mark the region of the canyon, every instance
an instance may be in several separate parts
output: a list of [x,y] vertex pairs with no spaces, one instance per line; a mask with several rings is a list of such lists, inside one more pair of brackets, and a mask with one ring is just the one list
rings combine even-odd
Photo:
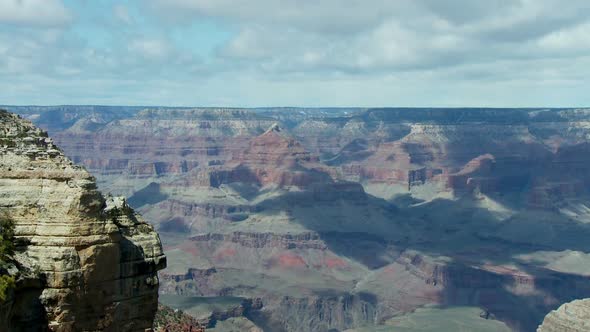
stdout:
[[317,331],[371,331],[401,328],[410,320],[442,319],[480,323],[480,330],[535,331],[548,313],[565,303],[590,296],[590,191],[590,109],[538,109],[441,108],[437,109],[285,108],[235,109],[230,108],[50,107],[5,107],[44,128],[75,164],[82,165],[95,177],[99,190],[129,197],[126,204],[143,214],[160,234],[169,266],[158,273],[163,304],[184,310],[212,330]]

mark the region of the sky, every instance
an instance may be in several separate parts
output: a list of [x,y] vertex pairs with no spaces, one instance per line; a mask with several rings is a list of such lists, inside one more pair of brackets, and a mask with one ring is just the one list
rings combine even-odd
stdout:
[[283,106],[322,107],[354,106],[363,107],[395,106],[412,107],[590,107],[590,1],[586,0],[185,0],[0,0],[0,104],[25,105],[91,104],[108,105],[222,106],[233,107]]

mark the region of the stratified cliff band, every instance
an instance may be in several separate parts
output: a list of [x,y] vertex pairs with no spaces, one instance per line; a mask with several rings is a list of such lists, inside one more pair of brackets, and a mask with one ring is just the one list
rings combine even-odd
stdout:
[[10,270],[17,278],[16,288],[0,308],[0,331],[144,331],[151,328],[154,315],[157,309],[158,283],[157,271],[165,267],[166,261],[158,234],[120,198],[105,197],[97,190],[94,178],[81,167],[73,165],[41,130],[17,116],[0,110],[0,211],[15,221],[16,249],[14,260],[19,271]]

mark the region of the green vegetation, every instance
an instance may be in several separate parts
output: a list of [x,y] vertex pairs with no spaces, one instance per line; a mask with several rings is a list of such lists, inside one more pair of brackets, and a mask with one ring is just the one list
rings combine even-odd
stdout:
[[119,217],[132,214],[134,212],[133,209],[128,206],[123,206],[125,207],[114,207],[107,211],[107,217],[112,220],[115,224],[118,224]]
[[14,251],[14,221],[5,215],[0,215],[0,287],[0,302],[5,301],[9,292],[15,285],[15,280],[13,276],[10,276],[5,273],[7,267],[10,262],[10,258]]
[[154,322],[153,324],[155,331],[168,331],[167,327],[168,328],[173,327],[183,327],[187,328],[181,331],[189,331],[189,327],[195,327],[194,331],[198,331],[195,328],[200,326],[198,320],[192,317],[180,310],[169,307],[158,302],[158,309],[154,318]]
[[14,248],[14,221],[5,215],[0,215],[0,261],[4,262],[13,254]]
[[14,277],[6,275],[1,275],[0,278],[0,302],[4,302],[6,299],[9,291],[15,287],[15,281]]
[[17,146],[16,142],[14,139],[10,138],[4,138],[0,137],[0,146],[6,146],[10,148],[13,148]]

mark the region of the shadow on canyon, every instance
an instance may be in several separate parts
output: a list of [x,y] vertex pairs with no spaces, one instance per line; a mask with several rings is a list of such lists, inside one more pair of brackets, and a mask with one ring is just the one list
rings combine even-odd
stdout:
[[[5,327],[10,331],[20,332],[31,331],[47,331],[47,320],[45,307],[42,301],[42,293],[44,288],[47,284],[46,276],[29,266],[24,266],[17,262],[15,263],[20,275],[17,280],[15,292],[12,297],[9,296],[7,302],[0,303],[0,317],[7,319],[4,321],[0,322],[0,328]],[[30,243],[18,240],[16,243],[16,252],[25,252]]]
[[161,186],[159,183],[151,182],[150,184],[134,193],[128,200],[129,205],[134,207],[134,209],[138,209],[146,205],[150,204],[156,204],[165,200],[169,197],[167,195],[161,192]]
[[[450,258],[450,262],[439,275],[442,284],[441,303],[448,306],[463,305],[478,306],[517,330],[524,331],[534,331],[548,312],[555,309],[561,304],[577,298],[590,297],[590,278],[582,275],[559,272],[519,261],[516,256],[545,251],[563,252],[569,250],[590,253],[590,242],[583,240],[590,238],[590,225],[566,217],[554,211],[539,211],[531,214],[517,215],[502,220],[491,211],[478,205],[471,199],[452,200],[438,199],[431,202],[400,208],[382,199],[367,194],[361,207],[373,211],[382,211],[378,218],[370,213],[363,222],[366,226],[365,231],[345,228],[348,223],[325,220],[329,225],[309,217],[309,212],[297,214],[298,208],[324,210],[333,209],[345,204],[359,204],[359,200],[351,200],[345,197],[330,201],[309,200],[310,195],[302,193],[287,193],[260,203],[263,212],[270,215],[280,211],[289,211],[292,221],[320,234],[321,238],[333,252],[361,263],[373,270],[392,262],[389,258],[393,252],[401,253],[407,250],[414,250],[432,257],[445,256]],[[498,266],[516,264],[520,271],[492,271],[481,267],[488,265]],[[391,230],[379,234],[385,227]],[[401,199],[406,203],[410,202],[407,197]],[[355,217],[342,214],[342,218]],[[531,220],[538,215],[544,217]]]

